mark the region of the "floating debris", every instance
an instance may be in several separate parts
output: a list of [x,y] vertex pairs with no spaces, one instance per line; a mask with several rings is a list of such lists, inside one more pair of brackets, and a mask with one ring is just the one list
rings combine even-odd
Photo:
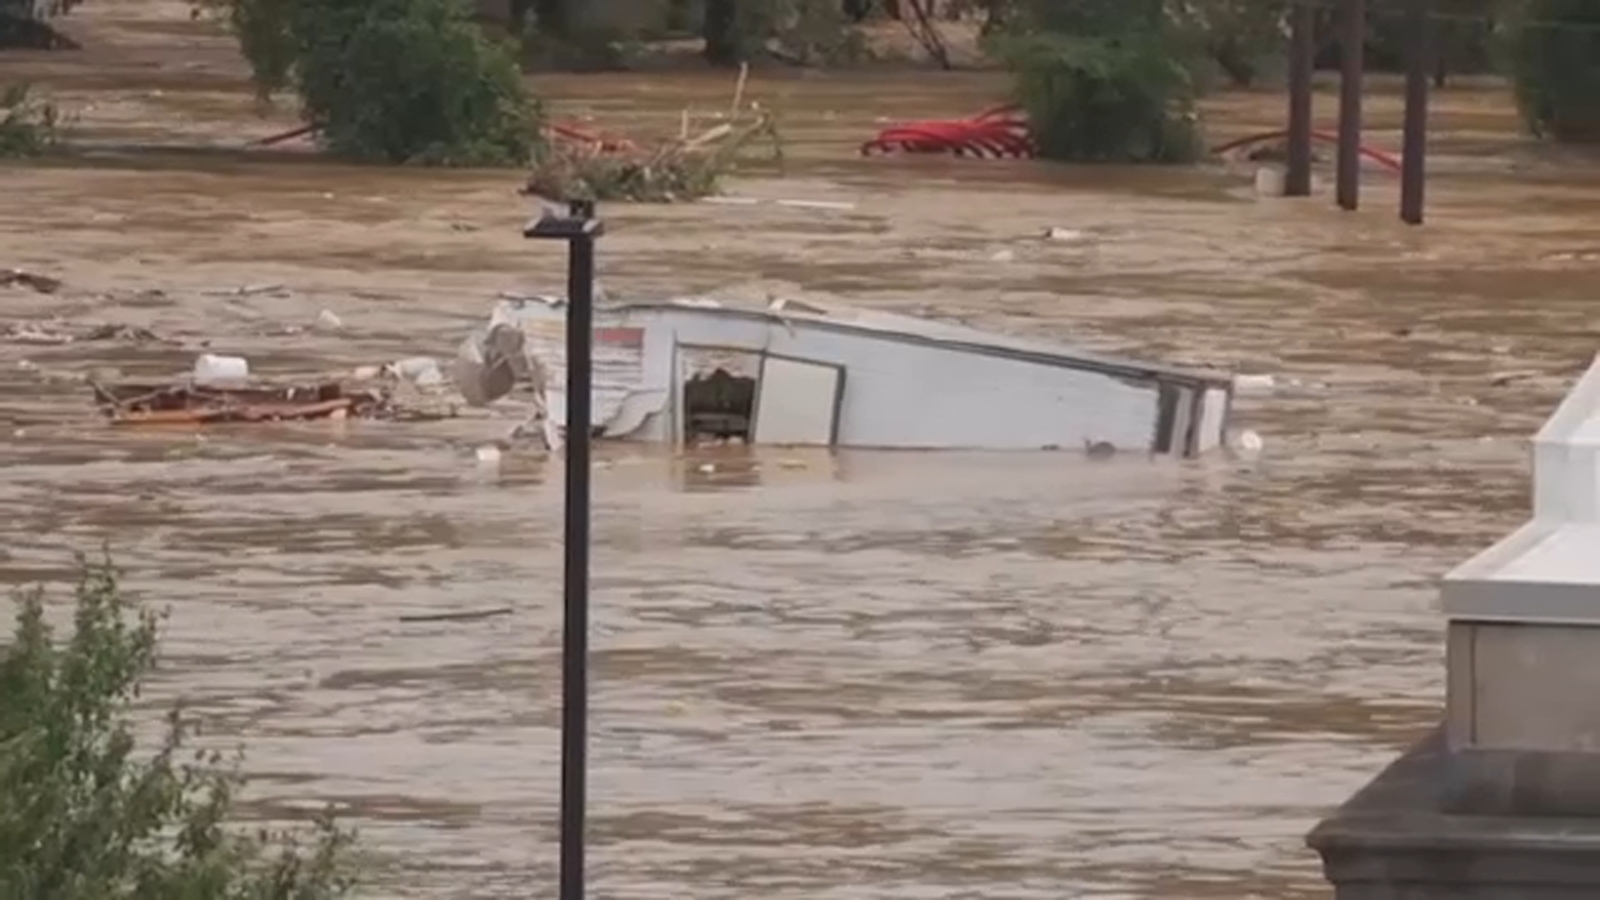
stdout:
[[1058,227],[1050,227],[1045,230],[1043,237],[1048,240],[1068,242],[1078,242],[1084,240],[1087,236],[1083,230]]
[[73,342],[76,338],[67,331],[34,323],[17,323],[7,327],[5,334],[7,340],[16,343],[39,345],[61,345]]
[[1270,392],[1275,388],[1277,383],[1275,377],[1270,374],[1246,374],[1242,373],[1234,376],[1234,388],[1237,393],[1265,393]]
[[231,388],[210,387],[198,384],[125,383],[108,385],[90,382],[98,406],[114,425],[210,424],[242,422],[265,422],[378,417],[393,414],[386,393],[374,390],[348,391],[338,382],[289,385],[262,384]]
[[499,607],[497,608],[467,611],[409,615],[400,616],[399,621],[403,623],[418,623],[474,621],[512,614],[512,607]]
[[217,296],[226,296],[243,297],[267,294],[274,294],[287,293],[287,288],[281,284],[261,284],[259,285],[244,285],[236,288],[205,291],[208,295]]
[[[849,307],[779,299],[763,309],[664,301],[602,306],[595,311],[591,427],[596,438],[689,444],[737,442],[773,446],[852,446],[912,449],[1042,449],[1104,443],[1114,450],[1197,456],[1221,444],[1234,395],[1231,375],[1091,354],[1066,346],[974,330],[949,323]],[[518,430],[545,433],[545,447],[558,449],[564,439],[566,315],[560,302],[502,302],[460,350],[452,372],[456,386],[471,405],[488,405],[520,388],[532,395],[534,413]]]
[[192,374],[196,384],[213,385],[228,383],[242,383],[248,381],[250,374],[248,360],[243,357],[218,355],[206,353],[198,357],[195,363]]
[[118,324],[73,325],[59,319],[52,319],[41,322],[21,322],[8,325],[0,333],[4,339],[16,343],[43,345],[62,345],[82,341],[94,342],[119,340],[137,342],[148,342],[162,340],[155,333],[142,327]]
[[80,339],[86,341],[102,341],[119,340],[137,342],[151,342],[163,340],[151,330],[142,327],[118,324],[103,324],[92,327]]
[[63,283],[60,279],[29,272],[19,269],[13,269],[0,270],[0,286],[9,287],[18,286],[30,288],[40,293],[52,294],[59,290]]

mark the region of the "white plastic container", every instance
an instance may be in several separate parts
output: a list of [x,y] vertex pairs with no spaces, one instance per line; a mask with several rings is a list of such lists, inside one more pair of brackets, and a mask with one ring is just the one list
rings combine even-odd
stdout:
[[1284,197],[1286,192],[1286,173],[1284,169],[1272,166],[1266,166],[1257,169],[1255,173],[1255,190],[1258,196],[1269,197]]
[[196,361],[193,372],[194,381],[200,384],[238,383],[249,379],[249,368],[247,360],[243,357],[203,354]]

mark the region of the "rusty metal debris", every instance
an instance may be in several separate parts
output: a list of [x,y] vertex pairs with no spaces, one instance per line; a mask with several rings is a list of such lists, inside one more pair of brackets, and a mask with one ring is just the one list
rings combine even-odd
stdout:
[[127,383],[108,385],[90,382],[97,404],[113,425],[214,424],[222,423],[300,421],[305,420],[385,417],[393,412],[387,393],[379,390],[347,390],[341,383],[329,382],[287,385],[256,385],[234,388],[219,388],[185,383],[175,384]]

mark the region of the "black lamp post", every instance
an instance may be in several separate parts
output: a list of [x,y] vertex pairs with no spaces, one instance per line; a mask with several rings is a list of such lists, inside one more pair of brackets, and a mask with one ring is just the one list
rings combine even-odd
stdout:
[[551,209],[523,229],[526,238],[567,241],[569,248],[567,304],[567,372],[565,446],[566,453],[562,753],[562,785],[560,831],[560,900],[581,900],[584,896],[584,841],[586,794],[587,683],[590,517],[593,298],[595,241],[605,230],[594,214],[593,201],[572,201],[565,216]]

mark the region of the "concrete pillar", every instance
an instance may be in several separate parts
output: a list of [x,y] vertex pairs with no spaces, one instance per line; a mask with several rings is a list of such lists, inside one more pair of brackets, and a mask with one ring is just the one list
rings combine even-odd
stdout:
[[1311,832],[1307,842],[1321,853],[1338,900],[1575,900],[1600,896],[1600,362],[1598,358],[1534,439],[1534,517],[1510,535],[1445,576],[1441,591],[1447,642],[1447,697],[1443,724]]

